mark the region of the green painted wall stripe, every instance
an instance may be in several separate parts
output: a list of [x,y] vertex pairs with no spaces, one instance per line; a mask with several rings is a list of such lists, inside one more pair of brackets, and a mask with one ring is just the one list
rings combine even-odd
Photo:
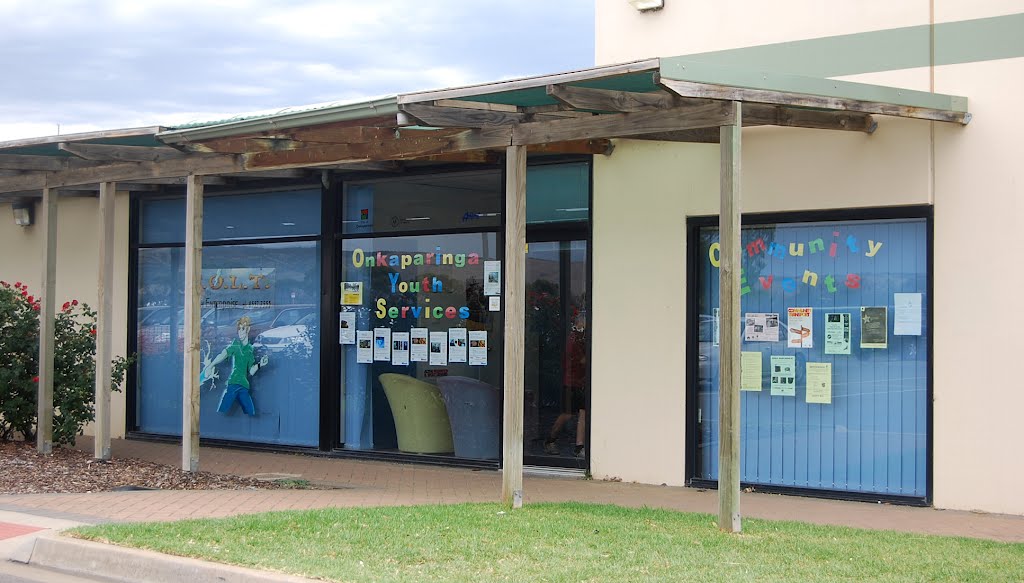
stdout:
[[[730,66],[763,71],[789,73],[814,77],[831,77],[924,67],[931,65],[929,38],[932,26],[927,25],[867,32],[688,55],[683,59],[710,65]],[[935,25],[935,66],[1009,58],[1024,57],[1024,13],[940,24]]]
[[687,57],[662,58],[661,73],[663,78],[702,83],[814,95],[902,105],[915,107],[962,112],[967,111],[967,99],[963,97],[867,84],[787,74],[769,71],[750,71],[733,67],[689,61]]

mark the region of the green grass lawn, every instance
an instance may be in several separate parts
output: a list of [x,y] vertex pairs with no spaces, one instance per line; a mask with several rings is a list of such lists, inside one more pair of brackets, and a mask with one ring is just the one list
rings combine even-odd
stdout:
[[807,581],[1024,581],[1024,545],[760,520],[745,520],[743,535],[730,535],[719,532],[711,515],[588,504],[531,504],[520,510],[506,512],[497,504],[337,509],[276,512],[222,519],[140,524],[113,524],[73,529],[74,536],[174,554],[339,581]]

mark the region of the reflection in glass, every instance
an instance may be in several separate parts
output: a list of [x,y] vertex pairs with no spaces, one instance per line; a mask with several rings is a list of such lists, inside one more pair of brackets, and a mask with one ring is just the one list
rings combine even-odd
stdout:
[[585,467],[586,410],[589,387],[587,356],[588,345],[586,304],[587,266],[585,241],[530,242],[526,263],[526,312],[524,454],[530,463],[576,467]]
[[[745,226],[742,231],[743,253],[742,266],[747,288],[741,298],[741,312],[779,314],[779,341],[742,341],[742,351],[761,351],[764,371],[761,390],[741,392],[741,480],[746,483],[911,496],[927,495],[927,390],[929,333],[894,336],[891,321],[886,349],[862,348],[861,307],[885,308],[892,314],[895,293],[919,293],[927,304],[927,222],[921,219],[804,223]],[[719,297],[717,228],[700,228],[697,252],[697,312],[698,478],[717,480],[719,355],[717,310]],[[804,348],[787,346],[787,308],[812,308],[812,347]],[[832,380],[830,404],[808,403],[807,395],[808,363],[831,363]],[[826,314],[849,314],[852,338],[835,342],[850,349],[826,350]],[[775,360],[779,367],[776,391],[772,391],[772,357],[794,357],[795,377],[781,374],[788,369],[789,358]]]
[[[312,446],[318,444],[319,402],[319,298],[320,276],[319,245],[314,242],[214,246],[204,250],[202,280],[204,286],[200,311],[202,372],[201,378],[200,432],[205,437],[254,442]],[[137,418],[140,432],[181,435],[181,396],[184,338],[184,261],[182,248],[139,249],[139,280]]]
[[[497,235],[491,232],[426,236],[348,239],[343,242],[340,286],[355,290],[361,282],[362,296],[341,307],[343,312],[354,314],[356,333],[352,344],[342,345],[341,373],[344,407],[341,430],[346,448],[426,454],[449,454],[480,459],[496,459],[500,417],[500,370],[502,341],[500,313],[488,311],[487,299],[483,292],[484,262],[497,258]],[[474,346],[487,351],[486,365],[474,365],[469,357],[468,332],[486,332],[486,347]],[[445,354],[444,364],[430,353],[430,343]],[[370,348],[370,338],[381,338],[381,346]],[[360,353],[359,338],[368,344]],[[480,442],[494,443],[494,447],[481,447]],[[448,334],[453,329],[464,334]]]

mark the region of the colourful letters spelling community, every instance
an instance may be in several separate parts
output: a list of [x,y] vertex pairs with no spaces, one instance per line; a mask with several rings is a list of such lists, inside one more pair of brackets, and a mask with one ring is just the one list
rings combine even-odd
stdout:
[[[802,257],[805,253],[805,243],[789,243],[788,248],[783,244],[772,242],[767,245],[761,236],[744,245],[747,257],[754,257],[763,253],[766,257],[783,258],[787,256]],[[841,241],[839,231],[833,231],[834,240],[830,242],[827,253],[829,257],[836,257],[841,245],[845,246],[849,253],[857,254],[863,251],[866,257],[873,258],[883,246],[882,242],[867,240],[867,249],[862,249],[856,236],[848,235]],[[717,269],[720,265],[721,246],[718,241],[709,246],[709,261]],[[825,252],[825,242],[821,237],[807,242],[807,249],[811,255]],[[818,286],[819,274],[805,269],[800,283],[814,287]],[[846,288],[856,289],[861,287],[861,277],[854,273],[847,273],[843,282]],[[798,282],[793,278],[785,278],[781,280],[780,285],[784,292],[796,292]],[[828,292],[834,293],[838,290],[835,274],[828,274],[823,281]],[[770,290],[774,282],[774,275],[758,277],[760,287],[765,290]],[[741,296],[750,293],[751,289],[741,268]]]

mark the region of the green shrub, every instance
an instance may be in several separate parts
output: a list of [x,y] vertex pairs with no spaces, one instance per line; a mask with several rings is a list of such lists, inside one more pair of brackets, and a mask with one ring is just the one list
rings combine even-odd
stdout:
[[[28,441],[36,440],[39,334],[39,300],[28,293],[28,288],[20,282],[12,284],[0,281],[0,439],[12,439],[19,433]],[[55,320],[53,444],[71,444],[82,431],[83,426],[94,419],[96,314],[86,304],[74,300],[64,303]],[[113,361],[112,390],[119,391],[127,369],[135,358],[118,357]]]

